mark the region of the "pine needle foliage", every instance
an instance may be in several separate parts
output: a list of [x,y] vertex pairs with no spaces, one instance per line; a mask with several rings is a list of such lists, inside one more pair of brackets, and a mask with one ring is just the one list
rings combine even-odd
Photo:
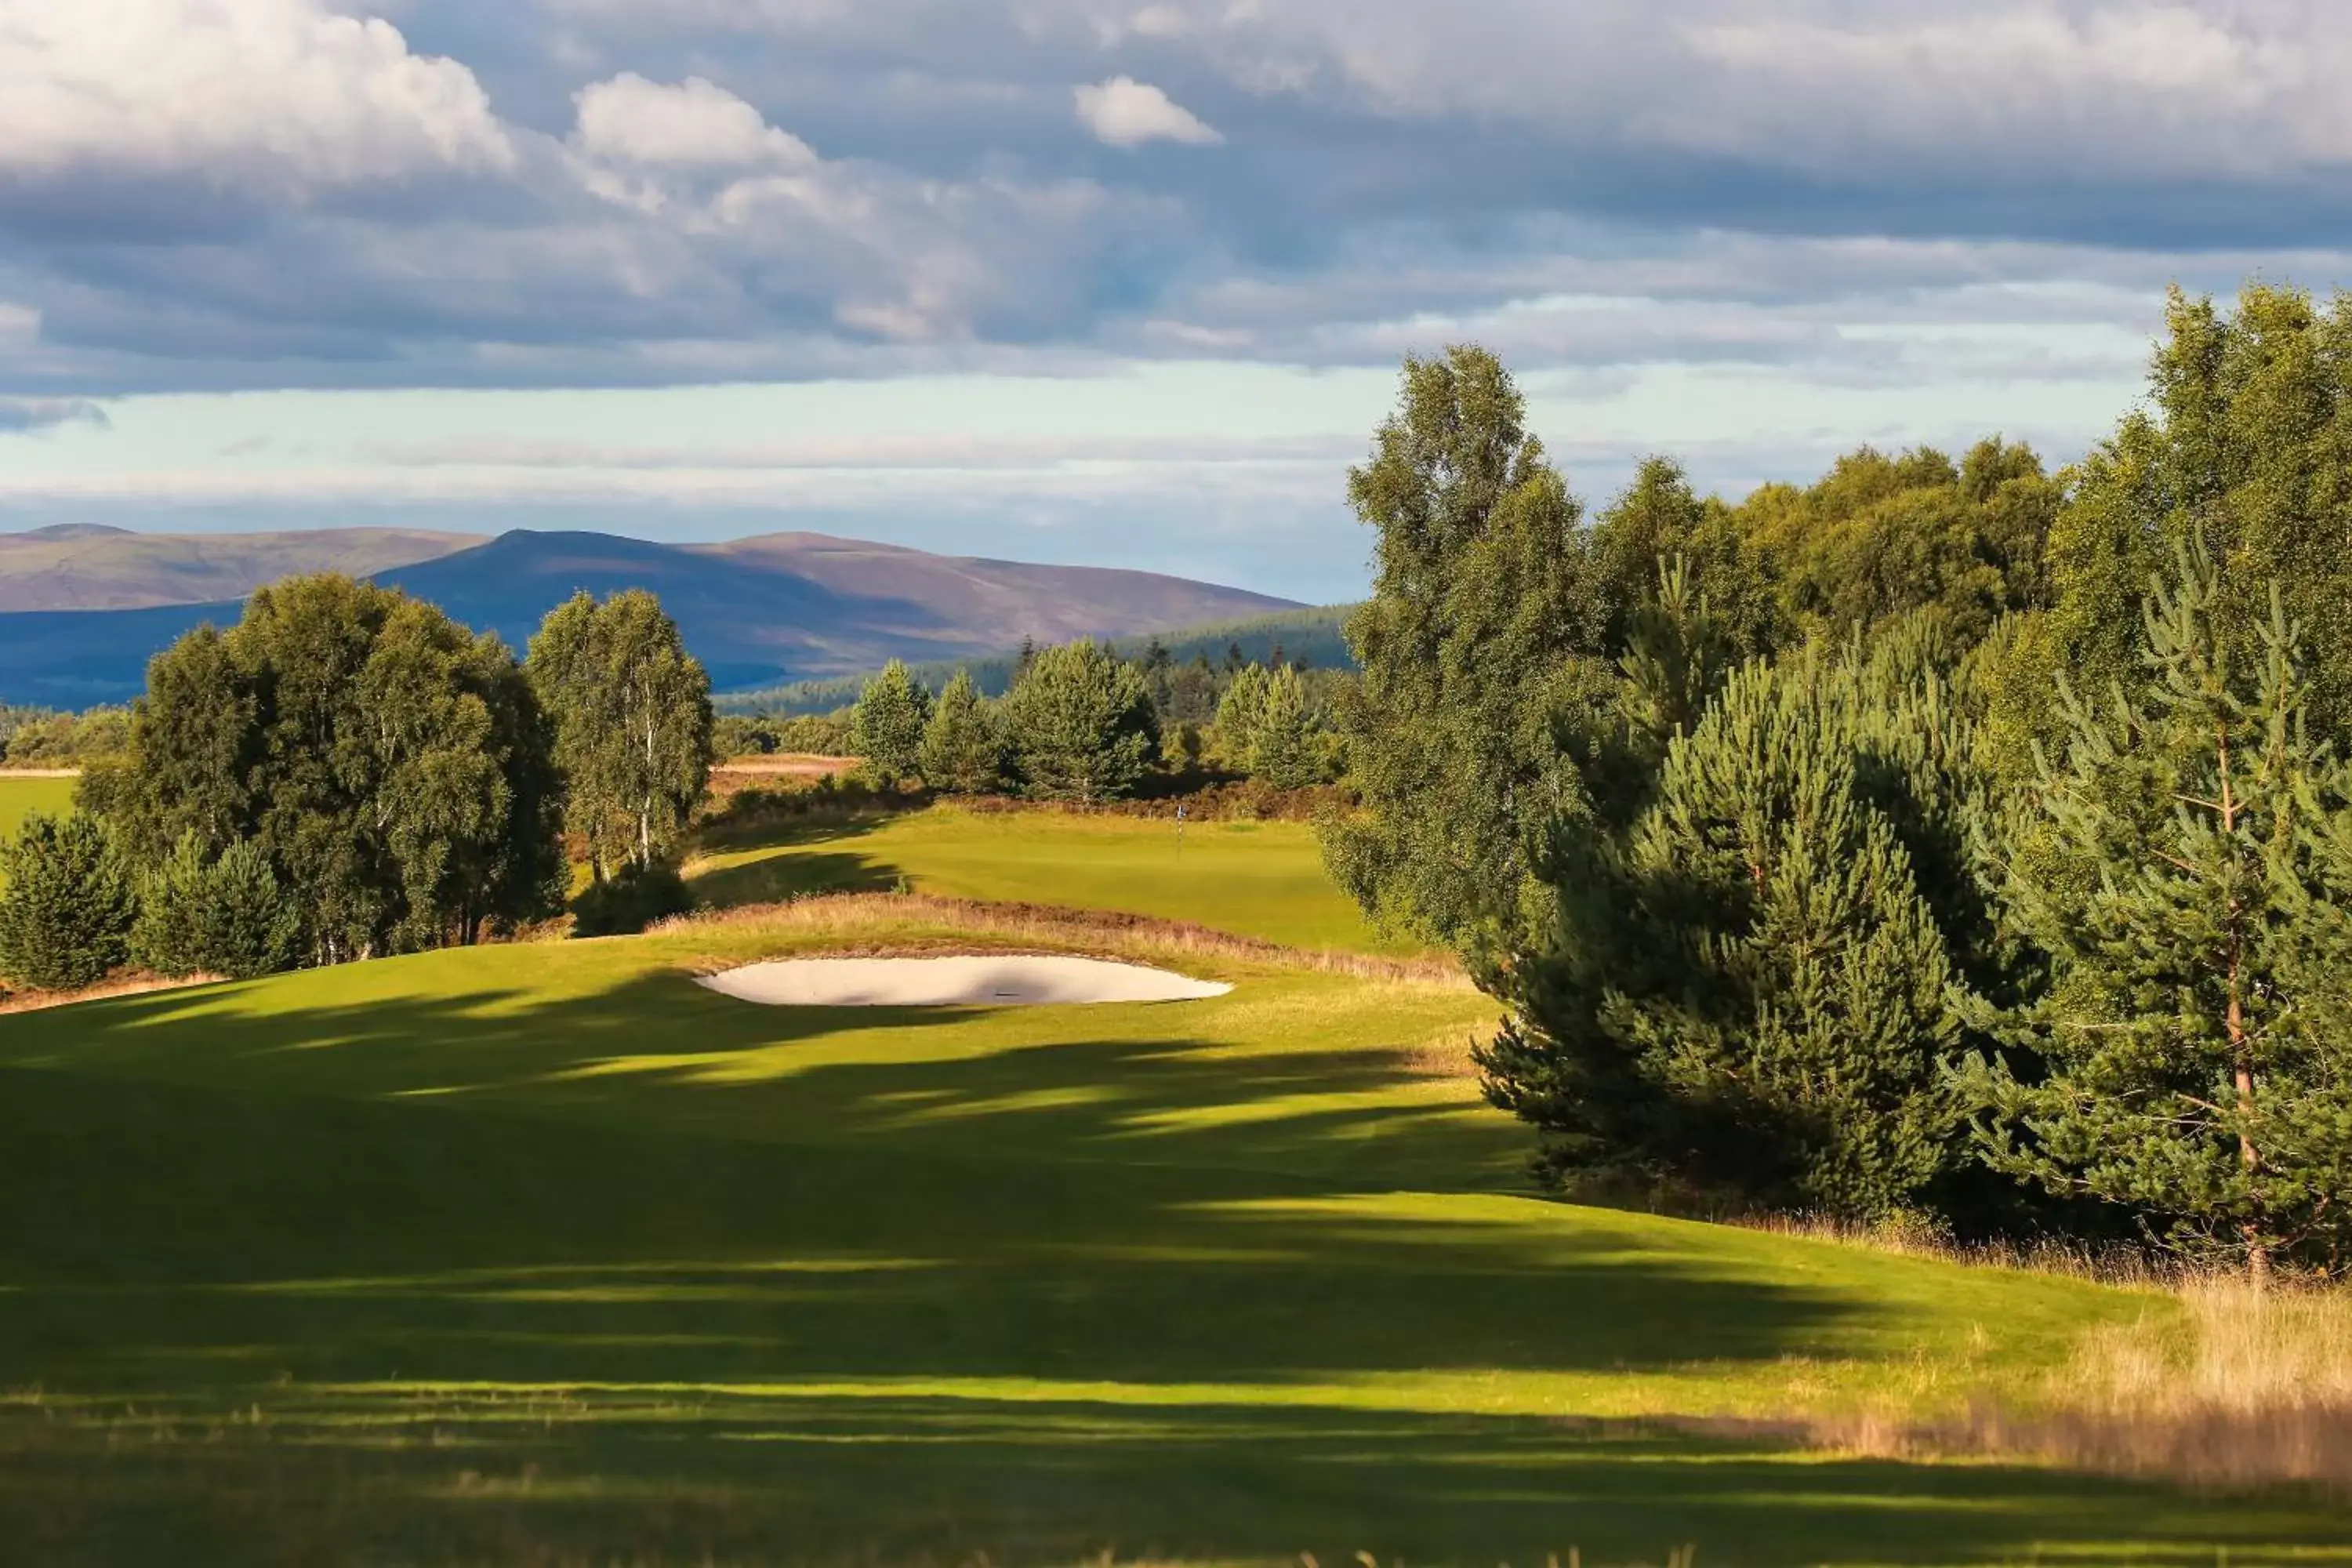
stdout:
[[1514,1019],[1482,1058],[1491,1099],[1543,1127],[1554,1171],[1628,1176],[1861,1219],[1909,1208],[1961,1157],[1962,1119],[1947,1075],[1965,1039],[1953,995],[1999,966],[1990,950],[1992,925],[1975,851],[1993,805],[1970,763],[1971,734],[1941,675],[1919,649],[1869,655],[1857,644],[1837,653],[1816,647],[1737,671],[1695,728],[1669,742],[1654,801],[1623,836],[1588,820],[1565,825],[1548,874],[1559,910],[1550,942],[1509,974]]
[[2011,895],[2020,929],[2053,956],[2048,993],[1992,1020],[2045,1071],[2032,1077],[1989,1058],[1967,1075],[1989,1160],[2046,1186],[2137,1209],[2175,1247],[2202,1256],[2231,1258],[2260,1275],[2280,1260],[2341,1272],[2352,1237],[2352,777],[2307,722],[2312,696],[2281,594],[2274,592],[2252,658],[2228,612],[2221,568],[2200,540],[2179,550],[2175,584],[2154,584],[2144,616],[2144,681],[2096,706],[2066,691],[2061,701],[2073,738],[2063,764],[2045,766],[2041,796],[2047,818],[2017,855]]
[[931,789],[958,794],[984,794],[1001,787],[1005,774],[1005,745],[997,712],[982,697],[969,671],[960,671],[940,694],[922,735],[919,759],[921,777]]
[[19,986],[39,990],[67,991],[96,984],[130,957],[129,938],[139,910],[132,877],[110,834],[97,817],[78,810],[61,818],[37,814],[26,817],[15,841],[0,845],[0,872],[6,885],[0,896],[0,975]]
[[921,749],[932,710],[930,693],[913,679],[903,661],[893,659],[875,679],[866,684],[853,710],[851,743],[868,774],[885,787],[921,776]]
[[302,923],[260,847],[246,840],[235,840],[215,857],[192,832],[143,882],[139,920],[132,934],[132,953],[144,967],[173,978],[206,973],[234,979],[254,978],[290,968],[298,956]]
[[1027,793],[1037,797],[1094,804],[1131,795],[1158,751],[1160,725],[1141,674],[1102,644],[1085,639],[1038,652],[1006,699],[1003,710]]

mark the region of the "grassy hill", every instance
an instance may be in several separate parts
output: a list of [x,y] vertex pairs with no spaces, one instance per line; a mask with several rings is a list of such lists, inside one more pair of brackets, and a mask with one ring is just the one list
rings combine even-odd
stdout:
[[1369,929],[1357,907],[1327,878],[1311,826],[1295,822],[1188,823],[1180,840],[1172,821],[1032,814],[1007,817],[942,806],[919,813],[843,823],[792,824],[710,838],[686,869],[699,898],[724,906],[788,900],[815,893],[887,890],[899,886],[943,897],[1080,907],[1196,923],[1293,947],[1382,952],[1402,951]]
[[[919,898],[804,901],[627,940],[462,950],[0,1020],[0,1539],[38,1563],[993,1561],[1397,1562],[1658,1562],[1688,1542],[1706,1563],[2349,1562],[2340,1514],[2290,1500],[2228,1504],[2029,1468],[1843,1459],[1721,1421],[1895,1401],[1924,1410],[1987,1387],[2028,1388],[2086,1328],[2171,1310],[2161,1297],[1540,1200],[1522,1184],[1523,1130],[1482,1104],[1465,1058],[1492,1004],[1457,985],[1356,973],[1168,934],[982,921]],[[1211,915],[1292,939],[1342,941],[1302,847],[1268,830],[1187,845],[1197,877],[1122,836],[1154,826],[929,813],[843,841],[738,846],[775,876],[898,873],[986,897],[1025,897],[1057,865],[1064,900]],[[793,952],[1103,951],[1233,983],[1213,1002],[1039,1009],[768,1010],[696,987],[693,973]]]
[[238,600],[262,584],[294,574],[333,571],[363,576],[484,544],[481,535],[388,528],[352,528],[236,534],[153,534],[97,525],[69,524],[0,535],[0,612],[117,610]]
[[[0,843],[11,839],[26,814],[36,812],[59,816],[71,808],[77,779],[37,777],[0,773]],[[5,874],[0,874],[0,887],[5,887]]]

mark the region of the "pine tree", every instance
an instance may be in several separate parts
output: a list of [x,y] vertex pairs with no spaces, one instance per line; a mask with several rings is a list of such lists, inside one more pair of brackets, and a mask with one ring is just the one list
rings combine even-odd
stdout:
[[1213,757],[1219,764],[1236,773],[1250,773],[1271,682],[1264,666],[1249,663],[1234,675],[1220,700],[1215,715]]
[[130,958],[129,937],[139,910],[132,879],[106,828],[96,817],[78,810],[60,819],[35,813],[25,820],[15,841],[0,847],[0,973],[19,986],[48,990],[72,990],[95,984]]
[[852,721],[852,745],[863,760],[866,771],[886,787],[922,775],[921,752],[932,707],[929,694],[913,679],[903,661],[892,659],[879,676],[866,682],[856,705]]
[[1956,842],[1981,826],[1984,797],[1965,784],[1969,742],[1934,673],[1870,659],[1857,647],[1839,657],[1818,649],[1738,671],[1694,730],[1670,742],[1654,802],[1625,837],[1590,818],[1564,829],[1548,870],[1559,910],[1552,942],[1509,976],[1514,1020],[1483,1058],[1492,1098],[1542,1127],[1556,1170],[1634,1173],[1773,1203],[1871,1218],[1916,1205],[1963,1152],[1963,1124],[1945,1076],[1963,1045],[1962,1021],[1951,997],[1984,963],[1987,891],[1943,909],[1931,894]]
[[2060,1192],[2085,1194],[2138,1211],[2181,1249],[2240,1259],[2259,1277],[2282,1258],[2342,1270],[2352,1257],[2352,900],[2351,778],[2305,725],[2311,697],[2280,595],[2274,594],[2250,670],[2215,563],[2198,542],[2179,551],[2177,585],[2157,584],[2144,614],[2146,683],[2095,707],[2064,691],[2061,705],[2074,737],[2063,766],[2045,766],[2041,793],[2047,818],[2016,858],[2012,891],[2019,926],[2054,958],[2047,994],[2000,1016],[2007,1038],[2039,1066],[2033,1073],[1986,1058],[1966,1080],[1989,1114],[1980,1131],[1991,1163]]
[[1088,638],[1041,652],[1005,700],[1003,714],[1027,792],[1042,798],[1097,803],[1131,794],[1158,749],[1158,719],[1138,671]]
[[1268,680],[1258,712],[1249,754],[1250,776],[1279,789],[1301,789],[1320,782],[1320,760],[1315,744],[1318,727],[1308,702],[1304,684],[1296,669],[1284,666]]
[[205,973],[240,980],[276,973],[293,965],[300,935],[300,920],[260,850],[248,841],[234,841],[215,858],[207,854],[201,840],[191,833],[145,881],[131,948],[141,964],[174,977]]
[[1000,788],[1003,782],[1004,746],[994,711],[983,701],[968,671],[960,670],[940,695],[922,737],[919,760],[922,779],[931,789],[958,794],[982,794]]

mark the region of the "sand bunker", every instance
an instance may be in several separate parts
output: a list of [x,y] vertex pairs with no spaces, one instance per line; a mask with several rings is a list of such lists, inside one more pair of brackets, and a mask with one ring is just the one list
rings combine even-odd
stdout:
[[732,997],[771,1005],[840,1006],[1022,1005],[1193,1000],[1223,995],[1233,987],[1139,965],[1076,957],[1003,955],[916,958],[800,959],[757,963],[702,978],[700,984]]

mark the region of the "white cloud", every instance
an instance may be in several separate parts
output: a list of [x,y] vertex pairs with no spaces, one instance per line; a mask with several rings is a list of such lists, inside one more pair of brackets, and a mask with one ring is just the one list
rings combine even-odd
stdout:
[[18,0],[0,15],[0,174],[38,179],[92,174],[194,178],[215,185],[247,183],[298,196],[325,187],[450,169],[507,169],[516,152],[473,73],[457,61],[412,54],[399,31],[383,20],[335,15],[318,0]]
[[1130,147],[1156,140],[1167,140],[1194,145],[1215,144],[1224,140],[1219,132],[1171,100],[1160,89],[1121,75],[1097,85],[1078,87],[1074,92],[1078,120],[1099,140],[1113,146]]
[[802,140],[768,123],[755,106],[705,79],[694,76],[674,86],[656,83],[631,71],[585,88],[574,96],[579,117],[572,144],[588,156],[644,167],[723,169],[808,166],[816,157]]

